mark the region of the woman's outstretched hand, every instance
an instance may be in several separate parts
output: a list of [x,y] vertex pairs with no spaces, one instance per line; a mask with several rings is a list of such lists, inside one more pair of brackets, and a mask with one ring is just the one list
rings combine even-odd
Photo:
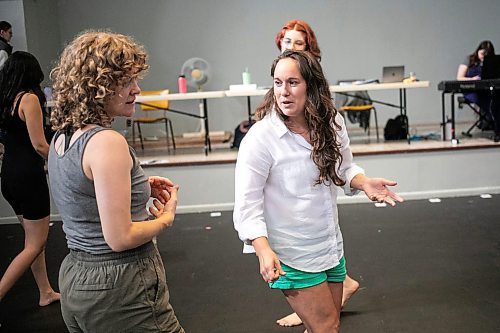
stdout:
[[397,185],[397,182],[383,178],[372,178],[366,177],[365,181],[363,182],[362,189],[370,200],[376,202],[382,203],[386,203],[392,206],[395,206],[396,202],[401,202],[405,201],[398,195],[390,190],[387,186],[393,186]]

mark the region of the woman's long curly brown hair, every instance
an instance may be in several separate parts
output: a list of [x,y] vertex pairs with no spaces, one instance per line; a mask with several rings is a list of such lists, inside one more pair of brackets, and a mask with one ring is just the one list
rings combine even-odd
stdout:
[[146,63],[146,54],[143,47],[134,42],[132,38],[127,36],[110,32],[96,31],[85,31],[75,38],[63,51],[56,67],[52,70],[50,75],[53,82],[53,96],[55,105],[51,114],[51,122],[54,130],[69,129],[78,129],[90,124],[95,124],[109,128],[112,120],[106,113],[104,109],[105,105],[116,89],[141,76],[149,67]]
[[[336,131],[341,130],[341,124],[338,124],[335,119],[338,113],[332,100],[328,82],[324,75],[320,64],[316,57],[309,52],[301,51],[290,51],[286,51],[273,61],[271,69],[271,77],[274,77],[275,68],[280,60],[287,58],[293,59],[297,64],[300,72],[307,85],[307,99],[304,112],[306,123],[308,127],[312,146],[311,158],[318,168],[320,173],[316,183],[317,184],[323,183],[328,186],[332,182],[336,185],[341,186],[345,185],[345,181],[337,173],[342,161],[342,157],[340,149],[340,144],[337,139]],[[274,88],[271,88],[265,96],[264,100],[258,107],[255,114],[256,120],[260,120],[274,109],[284,121],[288,118],[280,109],[274,96]]]

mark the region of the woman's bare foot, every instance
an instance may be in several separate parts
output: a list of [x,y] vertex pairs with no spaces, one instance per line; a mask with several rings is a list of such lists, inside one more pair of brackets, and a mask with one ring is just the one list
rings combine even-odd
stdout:
[[297,326],[302,324],[302,321],[296,313],[295,312],[293,313],[288,315],[276,321],[280,326],[287,327]]
[[51,292],[47,293],[40,294],[39,306],[46,306],[53,303],[54,302],[59,301],[61,297],[60,293],[58,293],[52,290]]
[[350,277],[350,276],[346,275],[343,286],[343,293],[341,306],[343,308],[352,295],[358,291],[359,287],[359,283],[355,280]]

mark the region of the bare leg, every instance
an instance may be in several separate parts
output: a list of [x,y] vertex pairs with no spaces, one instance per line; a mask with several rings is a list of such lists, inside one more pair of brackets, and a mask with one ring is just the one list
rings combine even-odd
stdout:
[[[359,283],[348,275],[347,274],[343,286],[342,301],[341,306],[343,308],[352,295],[359,289]],[[282,318],[277,320],[277,324],[281,326],[288,327],[297,326],[302,324],[302,320],[300,318],[296,313],[292,313]]]
[[320,333],[331,333],[339,332],[340,326],[340,313],[342,289],[342,283],[331,283],[323,282],[322,284],[308,288],[298,289],[283,290],[287,300],[291,306],[302,320],[306,328],[309,332]]
[[61,295],[53,290],[48,279],[45,257],[45,249],[40,254],[35,260],[31,266],[31,269],[38,287],[40,295],[39,302],[39,306],[45,306],[60,300]]
[[[60,300],[60,294],[55,292],[52,288],[48,280],[48,276],[46,268],[45,253],[45,244],[41,253],[40,253],[31,265],[31,269],[38,287],[40,295],[39,300],[39,305],[44,306],[48,305],[56,301]],[[24,225],[22,217],[17,217],[20,218],[21,223],[24,228]],[[50,224],[50,219],[51,218],[47,217],[47,223]],[[47,236],[48,234],[48,228],[47,230]]]
[[[39,220],[31,220],[23,219],[18,216],[25,231],[25,240],[24,249],[16,256],[7,269],[0,281],[0,300],[2,299],[15,283],[24,273],[37,259],[44,250],[45,244],[47,239],[49,224],[49,218],[48,216]],[[45,269],[45,278],[47,279],[46,274],[45,263],[43,263],[43,267],[40,267],[40,263],[38,261],[35,265],[36,275],[41,279],[44,289],[43,280],[39,274],[43,274],[43,270]],[[45,256],[40,257],[45,261]],[[40,303],[42,303],[42,299],[40,299]],[[48,291],[46,288],[44,292]]]

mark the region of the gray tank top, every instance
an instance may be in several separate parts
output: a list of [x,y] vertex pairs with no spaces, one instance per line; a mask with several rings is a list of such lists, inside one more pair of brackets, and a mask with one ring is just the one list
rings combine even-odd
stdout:
[[[57,136],[52,140],[49,151],[48,166],[49,178],[52,196],[63,221],[63,229],[66,235],[68,248],[93,254],[102,254],[114,252],[105,241],[102,231],[95,193],[94,184],[84,173],[82,163],[83,153],[90,138],[95,134],[103,130],[112,130],[102,127],[95,127],[82,134],[61,156],[55,150],[54,143]],[[146,206],[151,194],[151,189],[147,178],[137,159],[133,149],[129,146],[130,154],[133,160],[133,166],[131,172],[131,201],[130,206],[132,221],[143,221],[148,219]]]

